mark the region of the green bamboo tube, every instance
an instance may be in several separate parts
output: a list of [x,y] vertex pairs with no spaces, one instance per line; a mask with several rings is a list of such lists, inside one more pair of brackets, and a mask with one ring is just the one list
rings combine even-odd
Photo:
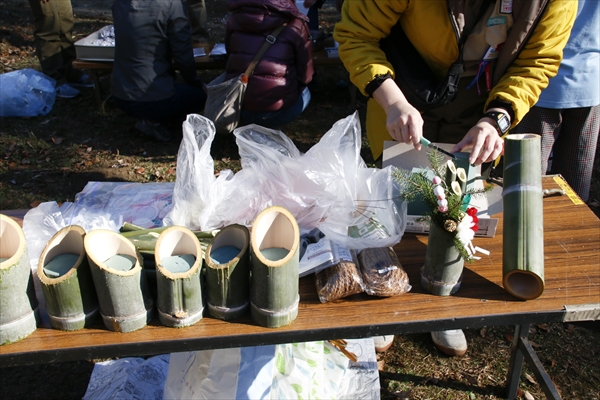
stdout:
[[[49,316],[52,327],[56,329],[70,331],[81,329],[90,324],[98,315],[98,301],[87,258],[84,249],[85,230],[81,226],[73,225],[61,229],[51,238],[42,252],[39,259],[37,272],[45,299],[47,312]],[[50,265],[58,263],[56,262],[61,261],[56,268],[50,269]],[[62,269],[61,273],[57,273],[56,269]],[[63,256],[71,255],[68,259]]]
[[193,325],[201,319],[204,308],[202,296],[201,277],[203,255],[199,240],[192,231],[185,227],[179,226],[171,226],[162,232],[157,240],[155,252],[157,295],[157,306],[160,321],[166,326],[180,328]]
[[218,233],[209,245],[205,254],[207,303],[209,314],[216,318],[227,320],[239,317],[247,311],[249,305],[250,253],[249,249],[250,235],[248,229],[242,225],[234,224],[226,227]]
[[[253,224],[251,238],[252,259],[251,281],[250,279],[251,314],[254,321],[259,325],[273,328],[290,324],[297,317],[299,300],[299,245],[300,237],[298,224],[293,215],[285,208],[278,206],[272,206],[262,211],[256,218]],[[267,258],[263,252],[278,249],[285,251],[285,256],[274,260]]]
[[[153,303],[141,264],[141,257],[132,243],[120,234],[109,230],[99,229],[89,232],[84,239],[84,246],[88,259],[92,276],[98,297],[101,315],[105,326],[110,330],[120,332],[130,332],[144,327],[153,315]],[[132,262],[131,268],[121,270],[106,263],[116,257],[131,258]]]
[[456,180],[458,183],[462,193],[465,193],[467,188],[467,176],[466,172],[464,168],[457,168],[456,171]]
[[456,179],[457,172],[456,167],[452,160],[448,160],[446,163],[445,182],[448,187],[452,186],[451,185]]
[[10,344],[26,337],[36,330],[39,317],[38,303],[35,292],[29,257],[27,251],[25,236],[21,227],[10,217],[0,214],[0,345]]
[[437,226],[435,223],[430,223],[424,266],[421,269],[421,284],[426,291],[434,295],[445,296],[452,295],[458,291],[462,282],[464,264],[464,260],[455,245],[454,240],[454,235]]
[[527,300],[535,299],[543,293],[544,287],[544,246],[543,223],[543,200],[541,167],[541,151],[540,136],[533,134],[516,134],[507,136],[505,140],[503,192],[503,286],[512,295],[520,299]]
[[478,177],[480,176],[480,168],[470,164],[469,162],[470,152],[457,152],[459,153],[454,153],[455,157],[454,164],[456,165],[457,173],[459,168],[464,169],[466,176],[466,191],[473,189]]

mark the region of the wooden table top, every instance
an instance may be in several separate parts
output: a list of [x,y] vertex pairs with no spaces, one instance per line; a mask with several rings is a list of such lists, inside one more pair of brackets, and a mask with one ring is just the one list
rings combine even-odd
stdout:
[[[193,326],[178,329],[162,326],[156,316],[147,327],[128,333],[109,332],[99,320],[93,327],[71,332],[51,329],[44,307],[40,307],[43,322],[30,336],[18,342],[0,347],[0,367],[62,361],[149,355],[196,350],[342,338],[352,338],[390,334],[399,334],[448,329],[465,329],[497,325],[512,325],[573,320],[598,319],[600,311],[600,221],[586,204],[575,204],[568,196],[552,196],[544,198],[545,291],[540,298],[529,301],[517,300],[502,288],[502,213],[493,216],[500,219],[495,238],[475,238],[474,244],[490,251],[490,255],[465,266],[462,286],[455,295],[443,297],[426,293],[420,285],[420,269],[423,264],[427,239],[426,235],[405,234],[394,248],[409,277],[412,288],[410,292],[392,298],[379,298],[361,294],[330,303],[320,304],[314,285],[314,275],[300,279],[300,305],[297,319],[288,326],[273,329],[257,326],[248,315],[229,323],[206,316]],[[544,189],[560,188],[552,177],[543,177]]]

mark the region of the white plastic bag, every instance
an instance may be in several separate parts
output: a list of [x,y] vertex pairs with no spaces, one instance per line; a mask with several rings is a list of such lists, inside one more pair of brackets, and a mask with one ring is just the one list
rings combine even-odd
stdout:
[[0,117],[29,117],[48,114],[51,110],[55,101],[56,95],[55,87],[56,81],[48,76],[42,73],[27,67],[26,69],[0,74]]
[[87,232],[96,229],[106,229],[118,231],[125,221],[146,228],[161,226],[163,218],[171,209],[171,202],[174,184],[168,183],[93,182],[89,182],[81,192],[77,194],[74,202],[65,202],[59,206],[56,202],[45,202],[30,210],[26,214],[23,221],[23,228],[26,238],[32,269],[37,271],[37,266],[40,255],[47,243],[55,233],[66,226],[79,225]]
[[200,224],[203,230],[213,230],[234,223],[250,226],[257,214],[268,206],[275,205],[287,208],[297,219],[302,235],[317,227],[332,241],[350,249],[391,246],[399,242],[404,232],[406,216],[406,204],[399,201],[399,188],[392,176],[392,167],[381,169],[367,168],[360,155],[361,133],[358,113],[354,114],[337,122],[307,153],[302,154],[283,132],[253,125],[238,128],[234,131],[241,156],[242,170],[225,182],[221,182],[211,203],[200,215]]

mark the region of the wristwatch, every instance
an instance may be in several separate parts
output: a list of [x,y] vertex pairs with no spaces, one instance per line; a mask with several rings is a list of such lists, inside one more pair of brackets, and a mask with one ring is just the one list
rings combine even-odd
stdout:
[[485,113],[485,116],[490,118],[494,120],[497,129],[500,134],[503,135],[509,130],[510,126],[510,122],[508,117],[505,113],[496,111],[489,111]]

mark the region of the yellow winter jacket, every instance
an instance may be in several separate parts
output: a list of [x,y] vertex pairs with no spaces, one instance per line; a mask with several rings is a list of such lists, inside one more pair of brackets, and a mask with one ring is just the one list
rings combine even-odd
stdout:
[[[341,21],[335,25],[334,38],[339,44],[339,56],[350,75],[351,82],[364,94],[366,86],[377,76],[389,73],[394,76],[393,68],[379,46],[379,41],[388,35],[392,27],[399,21],[408,37],[435,74],[441,78],[445,76],[449,67],[458,57],[458,40],[465,26],[470,26],[477,13],[470,12],[464,1],[449,0],[350,0],[343,3]],[[487,98],[485,109],[490,101],[496,99],[511,103],[515,116],[511,125],[516,125],[537,101],[541,91],[548,85],[548,80],[556,74],[562,58],[562,51],[569,37],[577,9],[577,0],[513,0],[513,25],[503,46],[493,74],[493,87]],[[383,141],[391,139],[385,125],[385,113],[374,100],[370,98],[367,113],[367,134],[374,158],[378,158],[383,153]],[[532,12],[534,2],[538,8]]]

